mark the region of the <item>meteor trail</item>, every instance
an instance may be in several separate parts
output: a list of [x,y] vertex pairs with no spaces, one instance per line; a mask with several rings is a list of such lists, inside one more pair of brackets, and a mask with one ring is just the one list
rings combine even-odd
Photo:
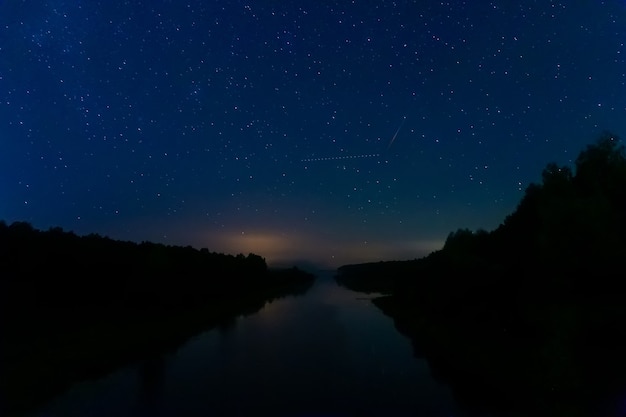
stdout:
[[387,148],[388,149],[391,147],[395,140],[403,125],[406,119],[406,116],[404,116],[402,121],[397,129],[390,142]]

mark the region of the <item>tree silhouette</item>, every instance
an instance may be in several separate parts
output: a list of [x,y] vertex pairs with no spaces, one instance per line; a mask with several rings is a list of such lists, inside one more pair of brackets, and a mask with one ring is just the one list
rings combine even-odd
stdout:
[[376,304],[393,317],[399,330],[411,337],[418,353],[427,357],[432,367],[468,398],[486,405],[495,398],[503,398],[528,415],[572,415],[572,410],[584,415],[599,415],[590,411],[611,390],[626,386],[626,361],[623,356],[626,345],[626,306],[623,302],[623,261],[626,257],[626,151],[617,135],[606,131],[579,153],[573,169],[550,162],[541,173],[541,182],[529,184],[516,209],[492,232],[461,229],[449,234],[443,248],[423,258],[411,261],[347,266],[339,269],[338,281],[357,289],[364,283],[369,291],[393,287],[392,295]]
[[574,180],[579,190],[586,196],[597,196],[603,193],[614,204],[623,209],[624,207],[626,192],[626,158],[624,146],[620,142],[619,136],[606,132],[593,144],[580,153],[576,160],[576,175]]
[[28,222],[7,223],[0,220],[0,326],[2,330],[0,386],[0,415],[13,415],[13,411],[31,408],[73,381],[102,374],[143,357],[148,353],[178,346],[192,335],[235,317],[256,312],[274,298],[304,292],[310,287],[314,279],[314,275],[296,269],[274,270],[268,268],[264,258],[254,253],[233,255],[185,246],[171,246],[149,242],[138,243],[115,240],[95,234],[80,236],[56,226],[45,231],[37,230]]

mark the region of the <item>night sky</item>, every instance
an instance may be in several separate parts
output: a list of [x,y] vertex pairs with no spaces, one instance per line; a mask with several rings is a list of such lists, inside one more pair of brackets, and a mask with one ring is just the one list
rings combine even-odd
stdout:
[[626,1],[426,1],[62,0],[0,0],[0,220],[27,221],[40,230],[58,226],[81,235],[95,233],[116,239],[192,246],[227,253],[257,253],[273,266],[307,260],[327,267],[365,261],[416,259],[440,248],[450,232],[460,228],[493,230],[515,209],[529,183],[540,181],[542,169],[550,162],[571,166],[580,151],[606,130],[626,138]]

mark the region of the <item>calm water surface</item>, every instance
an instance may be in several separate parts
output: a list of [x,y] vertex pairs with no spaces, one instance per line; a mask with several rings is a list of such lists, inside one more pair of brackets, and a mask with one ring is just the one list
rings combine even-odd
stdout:
[[427,362],[413,357],[410,342],[396,331],[391,319],[385,316],[362,294],[339,287],[334,281],[332,272],[320,273],[315,284],[305,295],[280,299],[268,304],[257,314],[239,318],[227,327],[207,331],[191,339],[173,354],[148,358],[136,366],[119,370],[99,380],[81,382],[34,415],[39,417],[184,416],[297,416],[302,417],[337,416],[461,416],[447,387],[433,380]]

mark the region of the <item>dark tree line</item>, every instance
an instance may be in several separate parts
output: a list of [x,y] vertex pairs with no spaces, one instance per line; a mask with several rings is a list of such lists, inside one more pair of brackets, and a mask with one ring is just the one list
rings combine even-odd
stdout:
[[450,265],[457,265],[462,268],[477,268],[489,275],[506,273],[511,284],[526,286],[533,291],[539,290],[545,294],[570,293],[609,292],[622,286],[623,264],[626,254],[626,156],[624,148],[617,136],[606,133],[580,153],[575,162],[575,170],[551,163],[543,170],[541,184],[531,184],[514,212],[493,232],[462,230],[450,233],[441,252],[432,256]]
[[0,415],[18,416],[40,405],[78,380],[101,376],[115,369],[141,360],[150,355],[158,356],[179,346],[194,334],[215,327],[219,328],[235,322],[237,317],[255,313],[276,298],[305,293],[313,283],[314,276],[297,268],[271,269],[260,255],[229,255],[190,247],[170,246],[148,242],[137,243],[115,240],[95,234],[80,236],[57,227],[42,232],[26,222],[0,222],[0,365]]
[[229,255],[191,247],[173,246],[147,242],[139,243],[115,240],[95,234],[80,236],[57,227],[44,231],[36,229],[26,222],[15,222],[9,225],[0,221],[0,323],[9,343],[20,343],[38,334],[66,334],[79,332],[96,324],[110,325],[137,318],[153,320],[157,317],[168,320],[190,310],[212,308],[228,305],[243,305],[242,300],[255,299],[254,308],[278,294],[298,291],[298,287],[308,288],[314,279],[312,275],[296,268],[279,270],[269,269],[263,257],[255,254]]
[[20,305],[97,307],[110,306],[144,307],[151,305],[162,307],[194,304],[205,300],[228,296],[233,293],[257,290],[270,285],[272,277],[263,258],[255,254],[228,255],[190,247],[172,246],[148,242],[137,243],[115,240],[95,234],[80,236],[57,227],[44,231],[37,230],[26,222],[15,222],[9,225],[0,221],[0,265],[1,281],[9,302]]
[[[446,293],[455,288],[466,290],[468,286],[491,285],[495,279],[503,286],[524,287],[534,292],[539,289],[545,294],[569,292],[608,292],[621,286],[623,277],[623,261],[626,257],[626,152],[619,138],[606,132],[580,153],[575,162],[575,170],[549,163],[542,173],[542,183],[529,185],[515,211],[506,217],[500,226],[493,231],[461,229],[449,233],[443,248],[421,259],[341,266],[338,271],[339,281],[368,282],[368,290],[388,292],[393,287],[397,293],[416,287],[422,294],[425,285],[440,285]],[[475,271],[477,277],[466,279]],[[595,280],[588,279],[591,273]]]
[[543,170],[540,183],[530,184],[515,210],[494,231],[459,229],[449,234],[442,249],[416,260],[344,266],[338,270],[338,281],[357,290],[381,291],[390,295],[375,302],[394,319],[399,329],[412,339],[416,352],[429,358],[434,371],[455,387],[466,402],[493,403],[496,398],[523,408],[532,415],[594,415],[591,409],[611,395],[611,389],[626,389],[626,362],[622,354],[626,346],[626,318],[624,261],[626,257],[626,151],[619,138],[607,131],[579,153],[573,168],[550,163]]

